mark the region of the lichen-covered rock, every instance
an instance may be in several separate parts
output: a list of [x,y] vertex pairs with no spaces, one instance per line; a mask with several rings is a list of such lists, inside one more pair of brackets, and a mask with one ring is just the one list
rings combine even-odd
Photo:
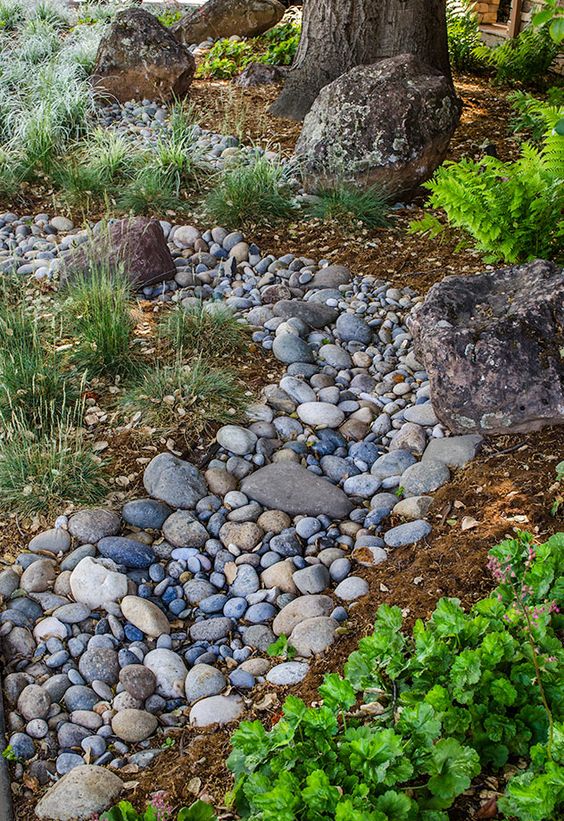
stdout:
[[187,45],[198,43],[209,38],[217,39],[236,35],[242,37],[253,37],[263,33],[280,21],[286,9],[278,0],[209,0],[203,6],[183,16],[172,28],[173,33],[179,40]]
[[459,120],[460,104],[450,81],[437,70],[426,65],[413,55],[403,54],[372,64],[354,68],[323,88],[305,119],[295,152],[304,172],[306,190],[312,191],[346,178],[362,187],[379,186],[392,198],[408,197],[429,177],[445,158],[449,142]]
[[155,16],[140,8],[129,8],[117,14],[107,34],[103,37],[98,50],[92,80],[95,89],[122,102],[134,99],[170,100],[174,97],[185,97],[194,76],[195,64],[193,56]]
[[71,279],[76,275],[87,275],[89,267],[100,265],[108,266],[111,272],[123,271],[135,287],[139,288],[169,279],[174,276],[176,269],[161,226],[158,220],[140,217],[117,220],[104,228],[89,241],[73,249],[64,257],[63,280]]
[[564,343],[564,271],[555,264],[539,260],[520,266],[514,266],[473,276],[450,276],[431,288],[426,299],[408,319],[420,360],[429,374],[434,409],[440,421],[454,432],[459,434],[525,432],[564,422],[564,365],[562,354]]

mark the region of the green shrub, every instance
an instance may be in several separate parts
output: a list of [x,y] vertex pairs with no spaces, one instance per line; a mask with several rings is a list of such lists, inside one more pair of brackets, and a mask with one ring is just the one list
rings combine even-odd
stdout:
[[[427,206],[444,209],[451,225],[465,230],[474,240],[479,250],[485,252],[487,261],[503,260],[507,262],[562,256],[564,232],[563,208],[564,204],[563,170],[564,166],[564,137],[549,129],[539,147],[523,142],[520,158],[514,162],[504,162],[496,158],[487,156],[478,161],[464,159],[457,163],[445,163],[425,186],[431,191]],[[415,229],[429,230],[429,219],[411,225]]]
[[558,53],[558,46],[551,38],[547,29],[525,28],[516,38],[506,39],[502,44],[494,48],[490,48],[484,45],[478,46],[475,50],[476,56],[494,69],[496,81],[504,85],[515,83],[533,84],[545,82],[548,70]]
[[564,42],[564,9],[559,0],[544,0],[541,8],[533,16],[532,21],[532,25],[537,28],[547,28],[552,41],[559,45]]
[[256,54],[250,42],[246,40],[240,40],[220,39],[215,43],[197,69],[196,77],[223,79],[230,79],[243,71],[246,66],[256,58]]
[[72,358],[78,368],[89,376],[125,376],[135,372],[140,363],[132,348],[135,323],[131,311],[131,293],[130,284],[125,273],[113,270],[106,264],[93,264],[83,274],[75,276],[66,287],[64,292],[66,297],[65,312],[70,318],[75,341]]
[[77,151],[57,166],[53,174],[54,181],[63,189],[65,195],[78,197],[87,193],[99,198],[108,192],[113,192],[118,182],[134,171],[135,167],[140,164],[142,158],[146,158],[148,154],[133,146],[126,138],[112,131],[102,128],[95,128],[82,139]]
[[167,340],[173,351],[182,352],[191,357],[202,357],[206,359],[232,357],[239,356],[245,352],[249,335],[246,325],[241,323],[230,309],[219,303],[200,302],[187,308],[177,307],[164,315],[159,325],[159,335]]
[[209,193],[205,201],[205,208],[210,217],[223,225],[242,227],[271,224],[281,219],[290,218],[294,210],[294,206],[283,166],[278,163],[271,162],[264,157],[259,157],[248,165],[240,165],[219,174],[216,186]]
[[182,18],[182,11],[174,9],[166,9],[164,12],[157,16],[157,18],[162,25],[166,27],[171,27]]
[[528,131],[533,139],[537,141],[542,139],[550,123],[564,117],[564,88],[560,86],[554,86],[547,90],[546,101],[538,99],[530,93],[519,90],[515,90],[507,96],[515,113],[510,122],[511,129],[516,133]]
[[448,0],[446,10],[448,45],[451,64],[457,71],[473,71],[483,66],[483,60],[480,60],[475,50],[482,43],[479,29],[478,18],[474,8],[474,4],[464,0]]
[[[0,502],[2,509],[27,516],[39,513],[50,515],[58,514],[69,502],[79,505],[94,504],[104,497],[107,488],[103,473],[103,465],[87,446],[80,431],[70,422],[66,422],[64,412],[57,425],[47,433],[34,433],[28,427],[28,420],[21,417],[14,417],[4,436],[0,450]],[[62,411],[59,405],[57,411]]]
[[388,203],[386,198],[378,187],[372,187],[366,190],[359,189],[353,185],[343,183],[333,188],[320,191],[308,207],[308,213],[313,217],[324,220],[333,219],[346,224],[352,225],[357,221],[369,228],[383,227],[388,225]]
[[258,39],[268,45],[266,51],[261,57],[261,62],[277,65],[289,66],[293,62],[299,43],[301,35],[301,25],[293,20],[288,22],[279,24],[268,31]]
[[211,367],[205,360],[197,359],[185,365],[180,354],[172,364],[160,364],[144,373],[143,377],[128,393],[121,402],[128,413],[141,410],[145,423],[162,430],[184,429],[186,437],[193,441],[216,424],[224,424],[240,418],[247,403],[244,390],[230,370]]
[[260,721],[243,722],[232,736],[233,751],[227,763],[236,776],[234,788],[227,798],[242,819],[328,821],[447,821],[451,805],[481,771],[497,770],[509,762],[527,761],[530,769],[510,780],[504,799],[498,803],[506,816],[526,821],[556,818],[564,806],[564,703],[562,684],[564,653],[556,632],[563,626],[554,599],[562,600],[564,533],[535,548],[532,535],[520,534],[519,538],[501,543],[492,553],[492,566],[500,586],[466,613],[457,599],[441,599],[428,621],[417,620],[411,637],[402,631],[402,610],[383,604],[378,611],[373,635],[361,640],[344,667],[344,678],[334,672],[326,675],[313,708],[294,696],[286,698],[281,719],[268,731]]
[[242,40],[220,39],[215,43],[197,69],[196,76],[205,78],[230,79],[241,72],[252,62],[260,62],[275,65],[291,65],[299,44],[301,33],[301,28],[300,24],[290,21],[274,27],[260,37]]

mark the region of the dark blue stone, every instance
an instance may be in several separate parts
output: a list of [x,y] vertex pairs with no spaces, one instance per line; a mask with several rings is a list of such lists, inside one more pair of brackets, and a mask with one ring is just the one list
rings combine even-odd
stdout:
[[151,499],[140,499],[128,502],[123,506],[122,517],[127,523],[140,528],[160,529],[167,518],[171,515],[172,511],[166,503]]
[[219,593],[210,596],[199,602],[199,607],[202,612],[208,614],[222,611],[227,601],[227,596]]
[[116,537],[105,537],[100,540],[97,545],[100,553],[103,557],[112,559],[117,564],[133,568],[146,568],[155,562],[156,557],[154,551],[149,547],[134,540],[123,537]]
[[178,598],[177,593],[177,587],[176,586],[172,587],[168,587],[162,595],[161,599],[164,604],[169,604],[173,601]]
[[229,677],[230,684],[239,689],[251,689],[255,684],[255,677],[250,673],[238,668],[231,673]]
[[144,637],[143,632],[133,625],[128,623],[124,627],[124,631],[126,638],[130,641],[141,641]]
[[226,617],[238,619],[242,617],[247,610],[248,604],[245,598],[241,597],[234,597],[226,602],[222,612]]
[[357,442],[350,445],[349,452],[350,456],[356,459],[359,459],[364,462],[370,467],[382,453],[381,449],[373,443],[365,442]]
[[118,653],[118,660],[120,667],[124,667],[133,664],[141,664],[141,662],[136,654],[132,652],[125,648],[121,648]]
[[152,588],[149,584],[143,583],[138,586],[137,595],[142,598],[148,599],[152,596],[153,590],[152,592]]
[[153,582],[157,583],[162,581],[166,575],[164,568],[159,564],[157,563],[150,566],[149,571],[149,576]]
[[170,612],[174,615],[178,615],[188,606],[185,600],[181,598],[176,598],[169,604],[169,608]]

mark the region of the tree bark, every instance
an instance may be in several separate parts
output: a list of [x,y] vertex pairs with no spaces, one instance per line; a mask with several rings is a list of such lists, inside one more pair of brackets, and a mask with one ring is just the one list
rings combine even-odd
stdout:
[[300,45],[282,92],[271,108],[272,114],[298,120],[303,119],[322,88],[355,66],[372,64],[381,59],[404,53],[413,54],[451,79],[446,27],[446,0],[305,0]]

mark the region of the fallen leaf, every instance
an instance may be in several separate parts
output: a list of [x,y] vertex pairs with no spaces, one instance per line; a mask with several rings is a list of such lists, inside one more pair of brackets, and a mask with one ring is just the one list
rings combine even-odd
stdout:
[[496,817],[498,813],[497,806],[497,799],[498,798],[494,797],[482,805],[475,815],[475,819],[492,819]]
[[198,795],[201,789],[202,782],[199,777],[195,776],[190,779],[187,785],[188,791],[195,795]]
[[479,526],[479,522],[474,518],[470,516],[464,516],[461,523],[461,527],[462,531],[469,530]]

